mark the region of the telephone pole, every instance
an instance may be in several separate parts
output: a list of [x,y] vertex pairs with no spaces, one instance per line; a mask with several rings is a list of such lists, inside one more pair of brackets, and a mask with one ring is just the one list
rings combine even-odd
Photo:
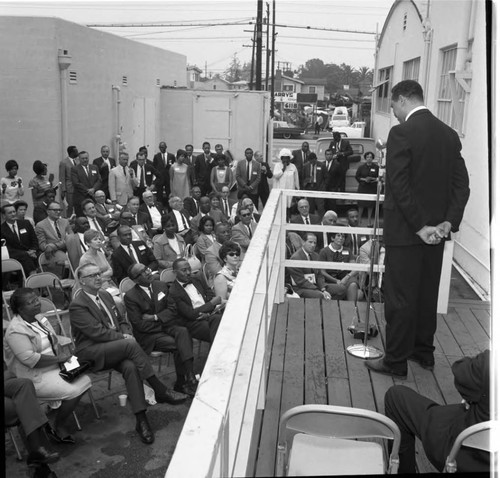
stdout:
[[274,84],[275,76],[275,41],[276,35],[275,31],[276,17],[276,7],[275,0],[273,0],[273,8],[272,31],[272,46],[271,69],[271,115],[270,113],[271,118],[274,118],[274,94],[275,82]]
[[269,39],[269,35],[270,13],[269,4],[270,3],[266,2],[266,66],[265,83],[264,90],[268,91],[269,87],[269,64],[270,58]]
[[262,29],[263,7],[263,0],[258,0],[257,11],[257,21],[256,25],[257,27],[256,34],[257,32],[256,45],[256,90],[262,90]]
[[254,88],[254,75],[255,55],[256,31],[257,25],[254,25],[254,31],[252,41],[252,57],[251,62],[250,83],[250,88],[248,89],[253,90]]

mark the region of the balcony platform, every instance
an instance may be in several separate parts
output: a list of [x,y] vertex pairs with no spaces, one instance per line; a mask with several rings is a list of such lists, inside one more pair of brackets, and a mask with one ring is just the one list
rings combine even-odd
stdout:
[[[442,404],[458,403],[462,399],[454,387],[451,364],[461,357],[474,355],[490,346],[490,302],[459,300],[450,303],[447,315],[438,315],[438,327],[435,339],[435,356],[436,364],[433,372],[425,370],[413,362],[409,362],[407,381],[369,372],[362,360],[352,356],[345,351],[348,346],[360,342],[354,339],[347,329],[354,317],[354,303],[344,301],[321,301],[317,299],[301,299],[287,298],[284,303],[275,306],[272,317],[269,343],[271,347],[268,365],[268,377],[265,409],[260,415],[260,435],[254,447],[249,467],[250,476],[273,476],[274,472],[279,419],[285,411],[297,405],[315,403],[359,407],[384,413],[383,401],[386,390],[394,384],[403,384]],[[385,322],[383,314],[383,304],[374,304],[374,310],[370,315],[370,323],[377,322],[381,332],[376,338],[370,339],[368,343],[382,350],[385,337]],[[417,447],[417,463],[419,473],[437,472],[426,458],[419,441]],[[360,317],[364,320],[367,303],[359,303]]]

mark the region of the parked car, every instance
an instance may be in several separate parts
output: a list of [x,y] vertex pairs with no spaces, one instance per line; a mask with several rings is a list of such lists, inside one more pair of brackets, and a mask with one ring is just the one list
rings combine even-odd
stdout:
[[273,138],[279,138],[281,137],[285,139],[289,139],[295,137],[300,137],[305,132],[304,128],[301,128],[294,125],[289,124],[285,121],[273,121]]

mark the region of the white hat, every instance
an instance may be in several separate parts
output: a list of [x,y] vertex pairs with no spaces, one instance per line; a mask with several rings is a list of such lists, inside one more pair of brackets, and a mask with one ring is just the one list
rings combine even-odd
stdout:
[[292,154],[290,150],[286,148],[283,148],[279,153],[279,158],[286,157],[292,158]]

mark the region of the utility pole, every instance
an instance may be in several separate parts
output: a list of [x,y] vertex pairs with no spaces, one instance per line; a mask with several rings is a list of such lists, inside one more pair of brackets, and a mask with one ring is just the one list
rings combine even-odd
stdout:
[[257,27],[256,34],[257,32],[256,45],[256,90],[262,90],[262,29],[263,7],[263,0],[258,0],[257,11],[257,21],[256,25]]
[[270,59],[269,38],[269,33],[270,13],[269,4],[270,3],[266,2],[266,68],[265,81],[265,85],[264,89],[267,91],[269,88],[269,63]]
[[276,7],[275,0],[273,0],[273,8],[272,31],[272,48],[271,71],[271,115],[270,113],[271,118],[274,118],[274,90],[275,86],[274,82],[275,78],[275,41],[276,35],[275,31],[276,17]]
[[252,57],[251,64],[250,83],[250,90],[254,90],[254,75],[255,55],[256,34],[257,25],[255,23],[254,28],[254,32],[252,40]]

